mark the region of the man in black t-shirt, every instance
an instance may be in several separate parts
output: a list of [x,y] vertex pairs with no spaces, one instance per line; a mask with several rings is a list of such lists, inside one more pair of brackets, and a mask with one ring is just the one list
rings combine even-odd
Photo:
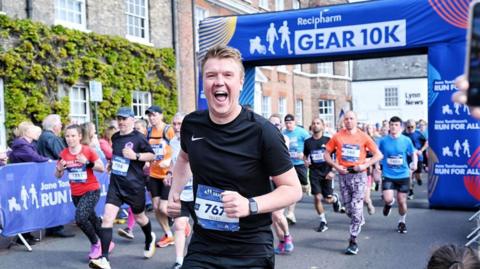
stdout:
[[[243,84],[244,72],[240,53],[235,49],[227,47],[214,47],[207,52],[202,62],[204,90],[208,105],[208,110],[194,112],[185,117],[181,129],[181,148],[173,173],[174,178],[168,202],[168,211],[173,216],[178,216],[180,212],[180,201],[179,197],[187,178],[188,163],[193,173],[193,187],[195,200],[194,223],[194,232],[182,268],[274,268],[273,237],[271,229],[271,217],[268,213],[285,207],[301,198],[301,188],[296,174],[290,161],[288,152],[281,133],[270,123],[262,117],[241,107],[239,103],[239,95]],[[270,176],[278,188],[271,192]]]
[[341,204],[337,194],[332,191],[334,191],[333,182],[334,174],[330,165],[325,162],[324,155],[326,145],[330,139],[323,135],[324,123],[322,119],[318,118],[314,118],[312,121],[311,128],[313,135],[304,142],[304,153],[303,151],[306,166],[309,167],[310,171],[309,175],[312,193],[315,199],[314,204],[317,212],[320,218],[320,223],[317,229],[317,232],[325,232],[328,228],[324,208],[322,204],[322,198],[327,204],[332,204],[335,212],[339,211]]
[[119,126],[119,131],[112,136],[112,144],[113,154],[110,166],[111,174],[102,223],[102,227],[99,233],[101,242],[102,256],[96,259],[91,259],[89,264],[90,268],[110,269],[110,264],[108,257],[109,250],[112,239],[112,231],[113,223],[121,205],[125,203],[130,206],[134,215],[136,221],[140,226],[145,235],[145,239],[144,258],[151,258],[155,251],[155,235],[152,231],[150,222],[145,213],[145,184],[143,172],[143,167],[146,161],[150,161],[154,159],[154,152],[144,135],[134,129],[134,113],[129,107],[123,107],[118,110],[116,116]]

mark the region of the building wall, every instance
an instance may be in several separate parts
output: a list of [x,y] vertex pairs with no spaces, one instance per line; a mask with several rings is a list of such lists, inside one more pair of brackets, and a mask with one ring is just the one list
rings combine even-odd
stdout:
[[[383,119],[388,119],[393,116],[398,116],[403,120],[412,119],[416,120],[423,119],[428,120],[428,85],[427,78],[416,78],[412,79],[386,80],[352,82],[353,109],[358,115],[358,120],[362,122],[375,123],[380,123]],[[398,87],[398,107],[385,107],[385,87]]]

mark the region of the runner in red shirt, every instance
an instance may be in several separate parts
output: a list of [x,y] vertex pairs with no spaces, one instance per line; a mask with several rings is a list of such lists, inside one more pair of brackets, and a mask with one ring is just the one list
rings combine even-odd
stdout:
[[65,137],[68,147],[59,154],[61,158],[57,163],[55,176],[60,179],[65,173],[70,183],[73,202],[76,208],[75,217],[76,223],[83,232],[88,238],[91,244],[91,249],[89,255],[90,259],[98,258],[101,254],[100,242],[98,237],[101,225],[101,219],[95,214],[95,208],[100,196],[100,185],[95,176],[92,170],[103,172],[105,167],[93,148],[92,150],[88,145],[82,145],[80,141],[82,137],[82,128],[78,125],[74,124],[67,127],[65,131]]

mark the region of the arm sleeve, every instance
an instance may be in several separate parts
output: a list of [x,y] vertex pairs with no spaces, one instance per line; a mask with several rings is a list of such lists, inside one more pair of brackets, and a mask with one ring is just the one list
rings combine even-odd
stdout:
[[308,156],[310,153],[309,144],[306,139],[304,143],[304,148],[303,152],[304,156]]
[[150,145],[144,136],[143,135],[140,141],[140,149],[139,153],[150,153],[154,154],[154,152]]
[[293,167],[292,163],[291,163],[287,147],[279,130],[277,130],[272,124],[268,123],[263,124],[262,131],[263,149],[264,162],[267,170],[270,176],[276,176],[286,172]]
[[43,156],[38,153],[37,151],[33,150],[29,150],[28,148],[24,147],[18,149],[18,156],[23,156],[23,160],[26,162],[45,162],[49,160],[49,158]]

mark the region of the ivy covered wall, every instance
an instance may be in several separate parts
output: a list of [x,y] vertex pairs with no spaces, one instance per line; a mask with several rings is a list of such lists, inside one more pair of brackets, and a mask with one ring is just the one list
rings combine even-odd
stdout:
[[91,80],[97,80],[103,84],[103,102],[99,103],[99,127],[103,127],[104,121],[113,118],[117,109],[121,106],[130,106],[132,101],[132,90],[149,91],[152,96],[152,103],[162,106],[166,118],[170,119],[177,109],[177,97],[175,71],[175,56],[172,48],[160,49],[129,42],[124,38],[77,31],[58,26],[49,26],[28,20],[12,19],[4,15],[0,15],[0,76],[4,81],[5,97],[6,127],[8,133],[23,120],[30,120],[35,123],[40,123],[45,116],[51,113],[61,114],[64,123],[68,123],[69,106],[68,91],[62,95],[62,88],[66,89],[75,84],[87,84]]

